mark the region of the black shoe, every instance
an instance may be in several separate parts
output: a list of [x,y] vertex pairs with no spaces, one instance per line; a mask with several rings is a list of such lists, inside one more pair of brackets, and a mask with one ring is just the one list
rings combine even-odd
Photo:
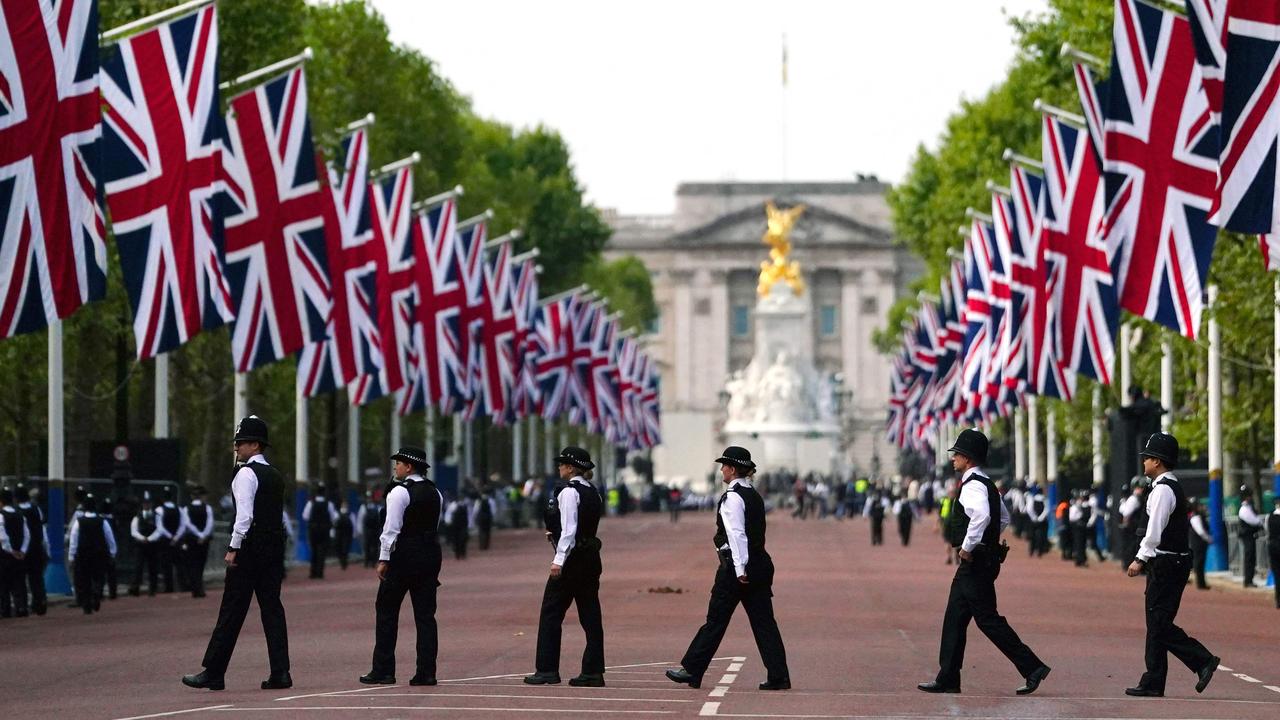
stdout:
[[1195,688],[1197,693],[1202,693],[1209,684],[1220,662],[1220,657],[1214,656],[1197,674],[1199,678]]
[[685,684],[692,688],[696,689],[700,687],[701,677],[695,677],[682,668],[670,669],[665,672],[665,676],[674,682],[681,684]]
[[414,686],[437,686],[437,680],[435,676],[429,676],[422,673],[417,673],[409,680],[409,685]]
[[360,677],[359,682],[363,684],[381,685],[392,685],[396,683],[396,678],[392,675],[382,675],[372,671],[367,674]]
[[591,674],[583,673],[578,676],[570,679],[567,684],[576,687],[605,687],[605,682],[602,674]]
[[561,684],[561,678],[558,673],[548,673],[537,672],[537,673],[523,677],[524,684],[536,685],[557,684]]
[[131,588],[128,590],[128,594],[133,597],[137,597],[141,594],[139,588]]
[[943,685],[936,681],[931,681],[918,684],[917,688],[922,691],[930,693],[961,693],[961,689],[958,685],[949,687]]
[[206,670],[194,675],[186,675],[182,677],[182,683],[189,687],[200,689],[207,689],[215,691],[220,691],[225,689],[225,685],[223,676],[211,674],[208,670]]
[[202,591],[198,591],[200,592],[193,592],[192,597],[195,598],[202,598],[206,597],[206,593]]
[[1049,675],[1051,670],[1047,665],[1042,665],[1030,673],[1025,679],[1025,684],[1015,690],[1017,695],[1027,695],[1033,693],[1044,679]]
[[1163,691],[1159,691],[1139,686],[1126,688],[1125,693],[1126,695],[1136,697],[1163,697],[1164,695]]
[[274,689],[284,689],[291,688],[294,684],[288,671],[278,675],[273,675],[261,683],[261,689],[265,690]]
[[763,691],[770,690],[791,690],[791,683],[788,677],[777,680],[767,680],[758,685],[758,689]]

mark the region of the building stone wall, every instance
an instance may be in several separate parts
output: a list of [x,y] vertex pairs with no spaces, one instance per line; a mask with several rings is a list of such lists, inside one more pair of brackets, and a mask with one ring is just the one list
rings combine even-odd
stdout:
[[878,465],[890,469],[895,455],[883,438],[890,360],[872,347],[871,333],[882,324],[888,308],[921,270],[917,261],[893,242],[884,184],[873,180],[853,182],[734,182],[682,183],[676,191],[676,212],[670,216],[623,216],[605,213],[615,232],[606,250],[606,257],[638,256],[651,272],[660,316],[646,342],[662,373],[663,445],[653,452],[657,481],[700,486],[713,468],[711,462],[720,449],[721,391],[730,372],[743,368],[752,356],[757,275],[769,249],[760,241],[765,229],[765,202],[772,201],[783,207],[803,202],[808,208],[792,232],[793,257],[801,263],[811,307],[810,341],[816,368],[827,374],[841,373],[853,400],[846,408],[845,468],[868,474]]

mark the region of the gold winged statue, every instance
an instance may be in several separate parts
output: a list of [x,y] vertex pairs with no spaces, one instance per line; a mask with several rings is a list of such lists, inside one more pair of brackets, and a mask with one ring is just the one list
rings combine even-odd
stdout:
[[785,281],[790,287],[794,295],[799,296],[803,294],[805,287],[798,262],[789,259],[792,246],[789,237],[795,222],[806,209],[804,205],[798,204],[784,210],[779,210],[771,200],[766,204],[767,222],[767,229],[762,241],[771,247],[769,253],[771,261],[762,262],[758,282],[757,291],[759,296],[764,297],[768,295],[774,284],[780,280]]

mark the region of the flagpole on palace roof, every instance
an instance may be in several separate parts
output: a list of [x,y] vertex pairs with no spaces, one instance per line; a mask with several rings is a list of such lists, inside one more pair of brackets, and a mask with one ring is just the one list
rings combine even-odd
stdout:
[[145,31],[156,25],[168,20],[202,8],[215,2],[215,0],[188,0],[188,1],[163,11],[138,19],[99,34],[99,43],[104,46],[118,42],[132,35]]
[[311,47],[307,47],[298,54],[263,67],[219,84],[219,90],[226,91],[232,88],[246,85],[260,79],[283,74],[302,64],[313,59],[314,55]]
[[1086,118],[1080,115],[1044,102],[1038,98],[1033,103],[1033,109],[1038,112],[1049,115],[1062,122],[1080,129],[1086,128],[1087,124]]
[[418,211],[443,203],[448,200],[465,195],[463,185],[457,185],[452,189],[416,202],[411,205],[412,209]]

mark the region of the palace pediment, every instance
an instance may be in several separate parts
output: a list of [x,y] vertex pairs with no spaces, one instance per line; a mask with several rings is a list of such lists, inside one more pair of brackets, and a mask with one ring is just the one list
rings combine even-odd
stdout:
[[[798,247],[846,246],[869,247],[889,247],[893,245],[891,232],[807,201],[806,209],[792,229],[791,240]],[[759,202],[733,211],[690,229],[670,235],[668,242],[670,246],[690,249],[729,246],[758,246],[766,229],[765,202]],[[791,207],[796,201],[781,199],[775,202],[781,208]]]

